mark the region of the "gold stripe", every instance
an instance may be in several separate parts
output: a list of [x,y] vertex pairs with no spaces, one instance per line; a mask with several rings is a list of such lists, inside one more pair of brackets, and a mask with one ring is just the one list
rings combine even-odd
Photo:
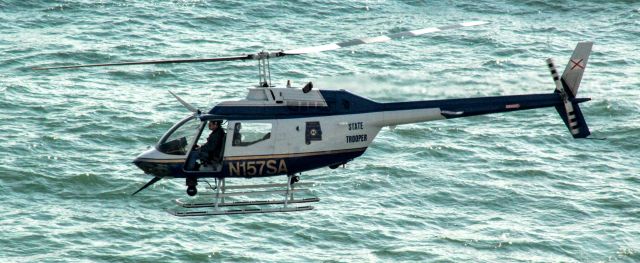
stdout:
[[[282,154],[262,155],[241,156],[223,157],[224,161],[244,160],[261,159],[275,159],[286,158],[303,157],[320,155],[335,154],[362,151],[366,150],[367,146],[362,148],[348,149],[339,150],[323,151],[303,153]],[[137,160],[140,161],[154,163],[184,163],[186,159],[154,159],[142,158]]]
[[259,159],[273,159],[288,158],[301,157],[321,155],[333,154],[353,152],[366,150],[366,146],[362,148],[349,149],[337,150],[325,151],[313,152],[303,153],[281,154],[263,155],[243,156],[223,157],[224,161],[244,160]]
[[185,159],[158,159],[140,158],[142,159],[138,159],[135,161],[139,161],[151,163],[184,163],[185,161]]

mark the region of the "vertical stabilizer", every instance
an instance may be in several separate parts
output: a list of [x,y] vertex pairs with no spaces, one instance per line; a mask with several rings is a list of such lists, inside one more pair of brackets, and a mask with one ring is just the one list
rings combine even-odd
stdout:
[[578,90],[581,80],[583,74],[586,67],[587,63],[593,44],[593,42],[581,42],[577,44],[577,45],[563,73],[561,78],[563,83],[565,87],[570,92],[569,96],[574,97],[577,95]]

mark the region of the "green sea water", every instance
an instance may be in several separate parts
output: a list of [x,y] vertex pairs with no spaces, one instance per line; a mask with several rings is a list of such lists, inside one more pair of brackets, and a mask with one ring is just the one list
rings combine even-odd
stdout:
[[[499,262],[640,262],[640,1],[483,1],[79,1],[0,1],[0,259],[4,262]],[[378,101],[404,101],[553,92],[554,85],[544,60],[551,56],[562,70],[578,41],[595,41],[579,94],[593,100],[580,105],[594,137],[605,140],[574,140],[553,108],[398,126],[395,130],[384,129],[364,155],[338,170],[322,169],[304,173],[301,180],[318,182],[313,191],[321,200],[311,212],[216,217],[176,218],[163,210],[174,205],[172,199],[185,197],[184,180],[163,180],[132,198],[131,194],[151,178],[130,163],[136,155],[155,143],[170,126],[189,114],[167,91],[172,91],[205,110],[222,101],[242,99],[258,81],[256,62],[239,62],[117,67],[34,72],[33,66],[102,63],[121,61],[232,56],[265,50],[292,49],[387,33],[476,20],[490,21],[489,25],[443,32],[421,37],[271,61],[272,81],[282,87],[288,79],[298,86],[311,80],[318,89],[345,89]],[[238,180],[230,183],[284,182],[284,178]]]

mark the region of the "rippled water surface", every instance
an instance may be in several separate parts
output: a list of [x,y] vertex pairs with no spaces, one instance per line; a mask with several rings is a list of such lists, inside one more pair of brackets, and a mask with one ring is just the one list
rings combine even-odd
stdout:
[[[255,1],[0,1],[0,197],[0,257],[5,262],[80,261],[143,262],[221,261],[226,262],[385,262],[408,261],[501,262],[640,262],[640,58],[640,4],[636,1]],[[561,70],[579,40],[596,42],[579,93],[594,100],[581,105],[594,137],[606,140],[573,140],[553,108],[399,126],[395,130],[383,129],[366,154],[338,170],[322,169],[302,174],[302,181],[317,181],[314,191],[321,199],[313,211],[299,213],[191,218],[177,218],[163,211],[175,198],[184,197],[184,180],[163,180],[133,198],[129,195],[151,178],[132,165],[130,160],[153,144],[172,124],[189,113],[166,92],[170,89],[199,107],[208,108],[222,101],[244,98],[247,87],[257,84],[256,62],[239,62],[119,67],[34,72],[31,66],[99,63],[116,61],[231,56],[263,50],[292,49],[360,37],[475,20],[491,21],[490,25],[433,34],[429,36],[271,61],[273,82],[283,86],[288,78],[299,85],[311,80],[319,89],[346,89],[379,101],[404,101],[551,92],[555,88],[543,59],[553,57]],[[266,180],[240,180],[234,183],[259,183]]]

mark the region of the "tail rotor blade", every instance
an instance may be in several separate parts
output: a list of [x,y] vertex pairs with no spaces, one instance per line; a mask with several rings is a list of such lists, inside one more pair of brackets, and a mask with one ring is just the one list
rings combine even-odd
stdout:
[[180,97],[173,93],[174,92],[169,91],[169,93],[175,97],[181,104],[192,112],[194,113],[198,113],[199,111],[198,109],[180,98]]
[[139,192],[143,190],[151,185],[155,183],[161,179],[163,178],[159,177],[154,177],[154,178],[149,181],[149,182],[132,194],[132,196],[133,196]]

